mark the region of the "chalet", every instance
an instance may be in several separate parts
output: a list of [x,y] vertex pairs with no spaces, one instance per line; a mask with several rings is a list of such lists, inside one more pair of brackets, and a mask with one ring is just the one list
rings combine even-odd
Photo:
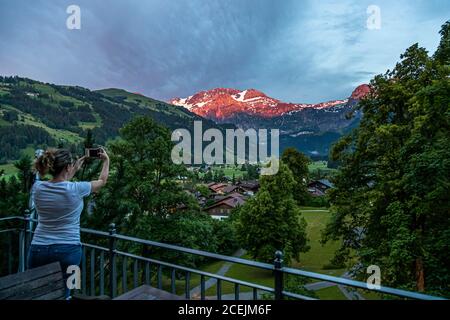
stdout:
[[239,185],[229,185],[223,189],[223,192],[226,194],[235,193],[233,192],[244,194],[248,191],[241,186]]
[[316,197],[324,196],[325,194],[325,192],[321,190],[316,187],[312,186],[308,186],[308,191],[311,196]]
[[220,183],[212,182],[213,183],[209,183],[207,186],[210,190],[211,192],[219,194],[224,194],[224,189],[230,185],[224,183]]
[[225,218],[228,218],[232,210],[237,207],[245,203],[245,197],[238,193],[232,193],[218,200],[213,204],[203,210],[214,218],[221,220]]
[[259,189],[260,185],[258,180],[252,180],[248,181],[241,181],[237,183],[237,187],[238,185],[243,191],[244,189],[244,193],[255,194]]
[[327,190],[332,188],[335,186],[329,180],[325,179],[320,179],[322,180],[315,180],[310,182],[307,187],[308,187],[308,192],[313,196],[324,196]]

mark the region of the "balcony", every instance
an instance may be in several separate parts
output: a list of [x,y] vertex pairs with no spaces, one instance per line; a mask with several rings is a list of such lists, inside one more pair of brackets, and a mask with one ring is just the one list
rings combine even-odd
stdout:
[[[81,269],[81,292],[86,296],[107,295],[114,298],[144,284],[178,295],[185,299],[215,299],[220,300],[224,298],[223,290],[224,284],[231,284],[234,289],[233,300],[246,299],[244,300],[273,299],[315,300],[311,297],[288,291],[284,286],[286,277],[298,277],[329,282],[357,289],[368,290],[366,283],[345,278],[331,276],[292,268],[284,267],[281,252],[274,253],[274,264],[264,263],[161,243],[118,234],[113,223],[107,232],[83,228],[81,230],[83,245]],[[167,261],[162,261],[148,257],[130,253],[122,249],[126,244],[137,246],[141,248],[156,248],[176,254],[187,254],[246,266],[269,271],[273,276],[273,286],[266,286],[200,270],[180,265]],[[37,222],[27,214],[22,217],[16,216],[0,218],[0,240],[4,247],[0,252],[2,260],[0,267],[0,276],[25,271],[27,263],[27,253],[33,233],[33,225]],[[437,300],[443,298],[382,286],[378,289],[370,290],[391,297],[404,299]],[[213,281],[216,288],[214,296],[207,296],[207,281]],[[195,276],[200,291],[198,295],[192,295],[192,280]],[[246,288],[246,293],[242,292],[240,288]]]

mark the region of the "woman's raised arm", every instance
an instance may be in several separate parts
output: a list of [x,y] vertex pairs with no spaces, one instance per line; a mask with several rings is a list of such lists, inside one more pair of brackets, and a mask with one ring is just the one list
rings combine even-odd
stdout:
[[105,150],[102,148],[100,151],[100,157],[103,161],[103,165],[102,170],[98,179],[98,180],[91,181],[91,192],[94,193],[98,192],[102,187],[106,185],[109,174],[109,168],[110,162],[109,157]]

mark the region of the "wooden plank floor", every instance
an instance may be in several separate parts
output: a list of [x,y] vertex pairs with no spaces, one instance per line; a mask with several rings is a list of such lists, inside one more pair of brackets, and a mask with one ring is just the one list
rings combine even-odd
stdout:
[[59,262],[58,262],[28,270],[24,272],[14,274],[1,278],[0,279],[0,300],[8,299],[19,300],[31,300],[60,299],[64,299],[65,295],[65,285]]
[[183,300],[181,297],[159,289],[157,289],[147,285],[143,285],[132,290],[122,295],[115,298],[114,300]]

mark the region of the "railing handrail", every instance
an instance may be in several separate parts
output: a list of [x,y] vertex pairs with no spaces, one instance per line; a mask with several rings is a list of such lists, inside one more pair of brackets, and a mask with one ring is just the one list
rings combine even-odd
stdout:
[[[241,258],[228,256],[195,249],[188,248],[175,245],[167,244],[158,242],[119,234],[111,235],[108,232],[96,230],[88,228],[80,228],[81,233],[82,232],[99,236],[103,236],[108,238],[113,237],[119,240],[131,241],[137,243],[161,248],[171,250],[182,252],[184,253],[197,255],[205,257],[233,263],[241,264],[253,267],[269,270],[274,270],[274,266],[270,264],[254,261],[249,260]],[[0,218],[0,222],[4,220],[12,220],[16,219],[21,220],[26,220],[36,222],[38,221],[34,219],[17,216],[11,216],[13,217]]]
[[193,249],[179,246],[156,242],[154,241],[145,240],[133,237],[116,234],[118,235],[115,235],[116,239],[135,242],[141,244],[148,245],[165,249],[177,251],[185,253],[190,254],[206,257],[228,262],[240,264],[258,268],[268,270],[274,270],[274,266],[270,264],[245,259],[241,258],[228,256],[209,252],[200,250]]
[[[205,257],[267,270],[280,272],[283,274],[289,274],[333,283],[395,296],[414,299],[427,300],[447,300],[442,297],[433,296],[415,292],[383,286],[379,288],[368,288],[366,283],[360,281],[338,277],[287,267],[278,268],[274,265],[241,258],[228,256],[169,244],[162,243],[114,233],[107,232],[86,228],[80,228],[81,232],[104,237],[111,239],[129,241],[141,244]],[[259,289],[264,291],[273,292],[273,288],[263,286],[253,283],[243,281],[202,271],[169,263],[131,254],[114,249],[114,253],[136,259],[146,261],[173,268],[193,273],[226,281],[231,281],[235,283]],[[38,222],[30,217],[14,216],[0,218],[0,221],[17,220]],[[283,295],[292,297],[307,298],[307,297],[293,293],[283,291]],[[108,251],[108,248],[87,244],[84,245],[95,247],[98,249]]]
[[367,283],[342,277],[337,277],[313,272],[292,268],[285,267],[282,272],[289,274],[330,282],[342,285],[368,290],[386,294],[389,294],[401,297],[424,300],[445,300],[447,299],[434,296],[419,293],[405,290],[382,286],[381,285],[379,289],[375,288],[367,289]]
[[152,263],[154,264],[163,266],[169,268],[175,268],[175,269],[212,278],[219,279],[225,281],[232,282],[244,286],[255,288],[260,290],[269,292],[273,293],[274,289],[270,287],[265,286],[249,282],[228,277],[200,270],[182,266],[171,263],[166,262],[140,256],[120,251],[116,251],[117,254],[123,256],[134,259]]

